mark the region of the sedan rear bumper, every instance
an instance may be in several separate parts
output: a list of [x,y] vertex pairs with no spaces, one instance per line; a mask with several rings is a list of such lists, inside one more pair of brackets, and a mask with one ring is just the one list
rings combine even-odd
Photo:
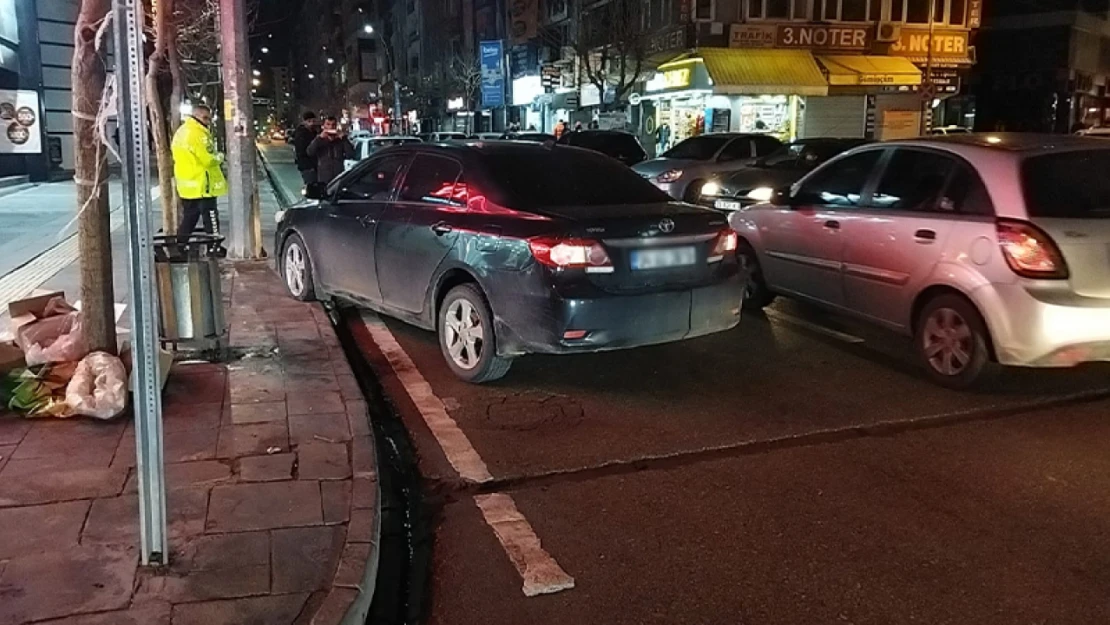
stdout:
[[607,295],[596,297],[578,297],[511,295],[494,302],[497,317],[498,353],[505,356],[533,353],[554,354],[583,353],[621,349],[678,341],[731,329],[738,324],[746,276],[738,272],[716,284],[692,289],[633,295]]

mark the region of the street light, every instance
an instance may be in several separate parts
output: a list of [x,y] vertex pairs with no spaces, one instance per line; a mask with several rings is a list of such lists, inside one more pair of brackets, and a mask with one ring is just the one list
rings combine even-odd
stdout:
[[368,24],[363,27],[363,29],[364,33],[369,34],[373,34],[374,30],[372,26],[373,25]]
[[261,71],[258,69],[254,69],[252,73],[256,77],[261,75]]
[[256,78],[255,78],[253,79],[252,80],[252,85],[255,86],[255,87],[260,86],[261,82],[260,79]]
[[334,58],[330,57],[327,58],[327,62],[330,66],[330,64],[334,64]]
[[314,73],[310,73],[306,76],[309,77],[307,78],[311,80],[315,78],[315,74]]
[[268,54],[269,52],[269,48],[267,47],[263,47],[262,46],[261,51],[264,54]]

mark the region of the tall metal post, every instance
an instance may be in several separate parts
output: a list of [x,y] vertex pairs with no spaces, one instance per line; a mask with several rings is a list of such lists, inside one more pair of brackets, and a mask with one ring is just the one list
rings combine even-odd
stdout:
[[224,92],[224,104],[223,111],[228,149],[229,209],[230,234],[228,248],[231,257],[239,259],[254,258],[260,256],[260,241],[256,241],[257,233],[253,227],[254,196],[257,191],[255,151],[253,132],[253,109],[245,0],[220,0],[221,59],[223,68]]
[[[935,12],[936,4],[935,0],[929,0],[929,26],[925,76],[923,82],[928,90],[935,93],[935,88],[933,80],[934,39],[935,29]],[[924,136],[929,132],[929,119],[932,108],[932,98],[922,98],[922,104],[920,126],[920,134]]]
[[141,0],[113,0],[115,40],[116,77],[119,95],[119,121],[123,190],[127,211],[130,301],[133,347],[133,372],[135,400],[135,425],[142,564],[166,563],[168,553],[163,454],[161,389],[158,358],[159,348],[156,325],[157,314],[154,283],[153,253],[151,244],[149,160],[142,81],[143,75],[143,18]]

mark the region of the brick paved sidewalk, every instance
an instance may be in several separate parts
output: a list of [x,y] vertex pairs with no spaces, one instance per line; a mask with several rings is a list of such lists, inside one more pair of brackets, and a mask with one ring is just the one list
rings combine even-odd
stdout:
[[365,403],[322,308],[290,300],[274,272],[264,263],[239,263],[229,268],[231,343],[247,356],[227,364],[176,364],[166,388],[164,418],[171,563],[162,569],[139,568],[134,429],[129,419],[108,423],[85,420],[28,420],[0,414],[0,623],[44,623],[72,625],[270,625],[357,622],[368,596],[356,603],[368,563],[375,557],[377,489],[376,464]]

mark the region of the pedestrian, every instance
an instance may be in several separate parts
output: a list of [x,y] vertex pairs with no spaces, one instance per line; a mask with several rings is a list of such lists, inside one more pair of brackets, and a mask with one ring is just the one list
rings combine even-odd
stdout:
[[[199,220],[203,217],[204,231],[209,234],[219,235],[217,197],[227,194],[227,181],[220,167],[225,157],[216,150],[215,142],[209,129],[211,122],[211,108],[202,104],[193,105],[192,113],[185,118],[173,137],[171,147],[177,192],[182,201],[182,213],[177,235],[179,244],[185,243],[194,231]],[[224,247],[220,244],[214,251],[221,256],[227,253]]]
[[594,119],[589,122],[588,128],[592,130],[596,130],[599,129],[599,124],[598,120]]
[[565,121],[560,119],[556,125],[555,125],[553,133],[557,140],[565,133],[567,129],[567,125]]
[[576,121],[574,125],[573,131],[576,132],[580,132],[583,130],[583,126],[581,121]]
[[307,110],[302,117],[302,123],[294,130],[293,142],[295,163],[305,186],[317,181],[315,165],[315,160],[307,154],[307,148],[319,132],[316,113]]
[[338,126],[338,120],[333,116],[329,116],[324,121],[322,130],[307,147],[307,155],[315,161],[316,181],[326,183],[343,173],[345,160],[354,158],[355,152],[354,147],[346,135]]

